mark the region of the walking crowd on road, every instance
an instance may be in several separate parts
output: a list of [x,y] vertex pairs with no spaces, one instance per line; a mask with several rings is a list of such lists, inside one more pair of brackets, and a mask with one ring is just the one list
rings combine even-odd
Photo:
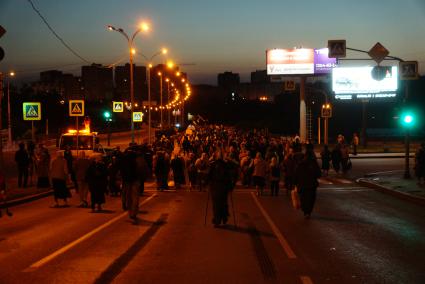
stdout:
[[322,175],[327,176],[331,167],[337,172],[347,173],[351,168],[351,162],[349,158],[349,150],[342,135],[338,135],[338,142],[331,151],[326,144],[320,154],[322,163],[320,168],[311,143],[302,143],[299,136],[289,137],[273,137],[264,130],[255,130],[246,131],[215,125],[204,125],[191,128],[190,134],[180,133],[169,136],[159,135],[152,145],[131,145],[122,153],[118,147],[106,160],[100,153],[88,157],[82,150],[76,158],[70,148],[58,152],[55,158],[51,161],[49,152],[41,143],[35,151],[33,143],[26,146],[21,143],[15,157],[18,169],[18,187],[27,187],[31,166],[37,175],[37,188],[53,186],[55,207],[67,206],[71,193],[67,184],[71,183],[78,195],[81,208],[91,208],[93,212],[101,212],[106,201],[105,194],[122,197],[122,208],[128,211],[130,219],[137,220],[139,196],[143,194],[145,181],[154,179],[158,191],[183,188],[202,191],[209,190],[213,203],[213,223],[217,225],[226,223],[229,215],[228,211],[227,198],[237,184],[242,187],[255,187],[257,196],[262,196],[269,192],[271,196],[278,196],[282,187],[286,189],[286,195],[290,196],[293,189],[298,193],[305,216],[309,217],[313,209],[318,184],[317,179]]

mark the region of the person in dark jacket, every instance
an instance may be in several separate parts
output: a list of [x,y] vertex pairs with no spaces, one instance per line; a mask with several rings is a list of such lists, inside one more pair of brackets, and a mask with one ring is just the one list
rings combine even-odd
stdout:
[[229,169],[228,165],[223,158],[223,154],[221,150],[217,150],[214,155],[214,159],[211,163],[209,167],[208,178],[209,185],[209,189],[211,194],[213,206],[213,217],[212,221],[215,226],[219,226],[221,223],[226,225],[229,217],[227,199],[228,201],[228,194],[233,188],[231,171]]
[[24,187],[24,189],[27,185],[28,179],[28,171],[30,162],[28,153],[25,149],[25,144],[23,143],[19,143],[19,149],[15,154],[15,162],[17,163],[18,169],[18,187]]
[[331,153],[332,163],[333,169],[334,169],[336,173],[339,173],[341,166],[342,157],[341,152],[341,146],[340,144],[336,144],[334,148]]
[[316,159],[313,149],[308,149],[305,154],[303,159],[298,165],[295,171],[295,182],[298,188],[298,192],[300,196],[301,208],[304,213],[305,218],[310,218],[314,205],[316,197],[317,188],[319,184],[318,179],[321,175],[321,171]]
[[269,166],[270,167],[269,169],[270,177],[269,177],[271,192],[271,196],[278,196],[279,190],[280,173],[281,169],[276,157],[272,157]]
[[176,153],[171,161],[171,168],[173,172],[173,173],[175,188],[178,189],[180,188],[182,184],[185,184],[184,165],[184,161],[182,157],[181,157],[177,154]]
[[294,158],[293,149],[292,147],[289,147],[284,159],[283,164],[284,180],[285,188],[287,189],[286,192],[287,195],[293,190],[294,186],[295,170],[296,166],[296,162]]
[[321,168],[324,176],[327,176],[330,168],[330,161],[332,158],[331,153],[329,150],[328,145],[324,145],[324,147],[321,153],[320,154],[321,156],[322,166]]
[[64,157],[67,162],[67,164],[71,180],[72,181],[77,192],[78,192],[78,184],[76,179],[75,172],[73,168],[74,159],[72,155],[72,152],[70,146],[67,146],[64,152]]
[[102,159],[101,155],[96,155],[93,161],[87,170],[86,174],[86,178],[91,196],[91,203],[92,213],[95,209],[96,204],[98,211],[102,210],[102,206],[105,202],[105,194],[107,190],[107,178],[108,176],[107,169]]
[[125,151],[123,156],[119,163],[119,170],[121,174],[122,182],[122,204],[123,210],[128,210],[129,217],[135,222],[137,222],[137,215],[139,211],[139,198],[141,177],[143,174],[143,158],[139,155],[133,150],[129,148]]
[[158,151],[156,155],[155,169],[155,173],[157,181],[157,186],[158,190],[164,190],[168,189],[168,176],[170,168],[170,163],[168,157],[168,153],[167,155],[165,151]]

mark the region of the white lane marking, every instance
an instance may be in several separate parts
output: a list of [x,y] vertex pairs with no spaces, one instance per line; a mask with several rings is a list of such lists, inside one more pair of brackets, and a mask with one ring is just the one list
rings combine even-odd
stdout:
[[347,179],[339,178],[332,178],[336,181],[344,184],[350,184],[354,182],[352,181]]
[[313,282],[309,276],[300,276],[301,282],[304,284],[313,284]]
[[369,190],[368,188],[360,187],[319,187],[320,190],[336,190],[353,191],[364,191]]
[[322,184],[334,184],[332,182],[324,178],[319,178],[319,183]]
[[289,244],[277,227],[274,223],[271,218],[260,203],[254,192],[251,192],[251,196],[252,196],[256,204],[266,220],[271,228],[288,257],[288,258],[293,259],[297,258],[294,252],[291,248]]
[[[98,232],[109,226],[128,214],[128,212],[124,212],[93,230],[76,240],[72,242],[57,250],[51,254],[36,262],[31,265],[26,269],[23,271],[26,272],[31,271],[40,267],[60,255],[72,248],[78,244],[89,238]],[[148,202],[157,195],[155,194],[154,194],[142,202],[140,205],[142,205]]]

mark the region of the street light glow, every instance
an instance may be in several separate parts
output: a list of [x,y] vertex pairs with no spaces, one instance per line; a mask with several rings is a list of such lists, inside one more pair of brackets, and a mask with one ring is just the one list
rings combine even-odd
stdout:
[[161,52],[163,53],[161,54],[167,54],[168,52],[167,48],[162,48]]
[[134,48],[130,48],[132,49],[130,50],[133,55],[136,54],[136,50]]
[[145,31],[149,31],[150,27],[148,23],[144,22],[142,22],[140,26],[140,28],[141,30],[147,32]]
[[10,72],[9,74],[11,77],[15,76],[15,72],[11,71],[13,72]]
[[171,69],[174,67],[174,63],[172,61],[168,61],[170,62],[167,62],[167,67]]

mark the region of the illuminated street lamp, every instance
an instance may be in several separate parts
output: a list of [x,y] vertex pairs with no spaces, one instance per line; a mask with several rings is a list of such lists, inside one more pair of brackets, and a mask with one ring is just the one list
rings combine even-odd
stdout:
[[115,28],[114,26],[108,25],[108,29],[112,31],[116,31],[123,35],[127,40],[128,42],[129,53],[130,67],[130,89],[131,111],[131,143],[134,143],[135,139],[134,130],[134,122],[132,118],[133,118],[134,107],[134,91],[133,70],[133,55],[135,54],[135,50],[133,47],[133,43],[135,38],[138,33],[142,31],[147,32],[149,29],[149,25],[146,23],[142,23],[139,28],[135,31],[131,38],[129,37],[125,31],[121,28]]

